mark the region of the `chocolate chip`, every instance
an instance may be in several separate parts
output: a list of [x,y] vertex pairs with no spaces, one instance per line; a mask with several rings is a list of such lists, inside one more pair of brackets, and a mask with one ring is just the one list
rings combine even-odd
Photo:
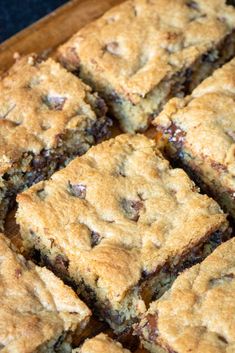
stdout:
[[221,335],[217,335],[218,339],[223,342],[223,343],[228,344],[228,342],[225,337],[224,337]]
[[100,119],[102,118],[100,118],[93,123],[91,127],[86,130],[88,133],[94,136],[96,142],[100,142],[104,137],[109,137],[111,133],[109,129],[113,124],[112,120],[108,118]]
[[118,311],[115,313],[112,312],[112,316],[111,319],[116,325],[122,325],[125,321],[126,320],[124,316],[123,318]]
[[234,279],[234,274],[232,273],[228,273],[230,274],[226,274],[222,277],[225,278],[226,280],[230,280]]
[[143,202],[139,201],[140,200],[136,201],[124,199],[122,201],[122,206],[125,212],[130,219],[137,222],[139,218],[139,212],[143,207]]
[[56,270],[62,271],[63,273],[67,272],[67,271],[69,264],[69,260],[64,256],[59,254],[59,255],[56,256],[55,260],[55,264]]
[[102,98],[98,97],[95,104],[95,110],[96,112],[98,117],[104,116],[107,112],[107,107],[104,100]]
[[58,96],[54,96],[46,95],[48,96],[43,96],[42,99],[43,103],[47,105],[49,109],[56,110],[62,110],[65,103],[67,99],[66,97]]
[[213,161],[211,163],[212,168],[213,168],[219,172],[222,172],[227,171],[227,167],[224,165],[220,163]]
[[233,273],[229,273],[227,274],[221,275],[221,277],[209,279],[211,280],[209,282],[212,287],[215,286],[219,285],[224,282],[229,282],[233,280],[234,279],[234,275]]
[[169,141],[172,142],[179,148],[181,147],[184,141],[184,138],[186,134],[183,130],[174,123],[171,123],[170,127],[167,127],[169,128],[163,130],[164,134],[170,134],[170,136]]
[[44,149],[41,153],[41,154],[43,157],[47,157],[48,159],[48,157],[52,157],[52,150],[48,149]]
[[91,247],[93,247],[99,244],[101,240],[101,236],[98,232],[92,231],[90,236],[91,238]]
[[60,58],[61,63],[70,71],[74,71],[78,70],[80,63],[80,59],[77,53],[76,48],[72,47],[69,47],[66,52],[65,59],[62,55]]
[[43,169],[47,164],[47,161],[45,157],[41,155],[37,155],[33,158],[32,163],[32,165],[34,169],[39,170]]
[[195,10],[199,10],[199,5],[196,1],[190,0],[186,2],[186,6]]
[[100,310],[102,314],[102,316],[118,325],[122,325],[125,321],[126,320],[125,317],[121,316],[119,312],[119,311],[114,310],[110,309],[108,305],[107,305]]
[[71,184],[69,181],[68,185],[69,187],[69,191],[71,195],[77,197],[81,199],[85,199],[86,195],[86,186],[82,184]]
[[111,42],[105,45],[104,50],[108,52],[113,55],[118,56],[119,54],[119,44],[115,41],[113,42]]
[[165,37],[167,41],[171,41],[171,42],[177,39],[178,35],[178,34],[177,32],[169,31],[165,33]]
[[22,272],[20,268],[18,268],[15,270],[15,274],[16,278],[20,278],[22,276]]
[[45,189],[41,188],[43,189],[37,190],[37,192],[36,193],[39,198],[43,200],[45,199],[47,195],[45,191]]
[[157,316],[152,314],[147,314],[146,318],[147,320],[147,324],[146,322],[145,328],[147,329],[148,333],[148,339],[154,343],[158,335],[157,322]]
[[38,66],[49,57],[48,56],[46,53],[46,50],[44,51],[39,55],[36,54],[32,55],[30,59],[32,60],[32,65],[34,66]]
[[149,272],[147,270],[143,270],[141,274],[141,280],[142,280],[148,277],[149,276]]
[[143,206],[143,203],[140,201],[133,201],[132,203],[131,201],[131,206],[134,210],[138,212]]

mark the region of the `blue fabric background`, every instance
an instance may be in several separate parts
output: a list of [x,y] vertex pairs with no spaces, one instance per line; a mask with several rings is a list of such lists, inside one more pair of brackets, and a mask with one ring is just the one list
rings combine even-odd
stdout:
[[66,2],[66,0],[0,0],[0,42],[5,40],[17,32],[26,27],[55,9]]

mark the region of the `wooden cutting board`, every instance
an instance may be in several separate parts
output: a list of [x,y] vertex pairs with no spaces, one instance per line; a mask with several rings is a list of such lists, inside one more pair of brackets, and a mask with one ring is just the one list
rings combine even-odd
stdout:
[[[123,0],[73,0],[62,6],[42,19],[0,44],[0,73],[6,71],[14,62],[14,57],[19,54],[22,55],[33,53],[31,52],[52,56],[58,46],[64,42],[82,27],[86,24],[99,17],[106,11],[113,6],[123,2]],[[5,233],[13,242],[18,248],[21,248],[21,240],[18,228],[15,222],[15,211],[11,211],[7,217]],[[97,321],[92,319],[90,324],[86,332],[84,332],[83,339],[102,331],[106,331],[112,335],[106,325]],[[133,337],[124,335],[120,339],[128,348],[132,348],[136,343]],[[153,129],[149,129],[145,134],[150,137],[155,137],[155,133]],[[120,134],[120,130],[116,124],[113,129],[113,136]],[[135,353],[141,353],[148,352],[139,347]]]

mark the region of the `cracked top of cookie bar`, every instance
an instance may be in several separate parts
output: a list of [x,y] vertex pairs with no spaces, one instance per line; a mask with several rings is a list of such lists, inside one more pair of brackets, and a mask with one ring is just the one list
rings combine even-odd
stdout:
[[77,297],[75,293],[51,272],[45,268],[37,267],[32,263],[27,261],[20,255],[13,252],[10,247],[9,241],[0,233],[0,325],[1,329],[0,336],[0,348],[8,352],[29,353],[34,352],[44,344],[46,345],[49,341],[56,343],[60,336],[66,331],[73,331],[81,325],[83,321],[88,319],[90,312],[84,303]]
[[235,106],[234,102],[235,96],[235,58],[232,61],[215,71],[213,75],[204,81],[193,91],[192,95],[184,99],[174,98],[167,104],[162,112],[154,121],[154,125],[166,132],[173,133],[172,143],[178,144],[180,149],[182,149],[189,153],[192,158],[202,160],[207,164],[218,171],[221,176],[222,183],[227,185],[231,190],[235,190]]
[[[201,263],[186,271],[178,277],[169,291],[159,300],[151,305],[147,316],[152,322],[152,333],[158,341],[166,344],[174,351],[180,353],[184,353],[188,352],[195,353],[201,352],[206,353],[231,353],[235,351],[235,258],[235,238],[232,239],[221,245],[205,260]],[[156,324],[156,332],[154,329],[154,320]],[[145,318],[142,323],[144,326]]]
[[94,76],[94,80],[99,84],[111,86],[117,93],[129,99],[135,104],[165,78],[169,77],[173,73],[191,65],[197,58],[208,50],[213,48],[221,39],[235,27],[235,11],[233,7],[225,5],[225,0],[129,0],[105,13],[101,18],[83,28],[58,50],[61,60],[72,70],[82,66],[85,72]]
[[102,333],[91,339],[86,340],[82,347],[74,350],[73,353],[130,353],[130,351],[126,349],[124,349],[120,343],[111,339],[105,334]]
[[68,258],[70,275],[77,279],[80,273],[85,281],[97,289],[101,296],[117,303],[124,298],[130,288],[137,285],[143,275],[150,274],[174,258],[183,254],[207,238],[209,234],[219,229],[223,230],[227,225],[226,218],[215,201],[197,192],[194,184],[182,169],[171,169],[156,147],[155,142],[142,135],[123,134],[91,148],[85,155],[72,161],[66,168],[54,174],[49,181],[39,183],[18,196],[19,207],[17,216],[22,232],[31,230],[51,252],[55,246]]
[[4,172],[25,152],[31,151],[36,154],[45,149],[50,149],[58,146],[61,138],[68,130],[81,129],[81,134],[84,129],[89,127],[96,119],[95,112],[91,109],[92,96],[94,101],[98,98],[91,94],[91,89],[57,63],[51,59],[44,61],[39,60],[35,55],[30,55],[19,59],[0,81],[0,172]]

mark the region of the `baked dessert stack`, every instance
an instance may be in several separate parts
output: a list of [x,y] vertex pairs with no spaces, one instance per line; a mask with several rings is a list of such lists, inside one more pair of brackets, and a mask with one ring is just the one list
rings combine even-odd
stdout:
[[39,183],[17,196],[18,206],[17,219],[26,250],[33,255],[34,250],[40,251],[41,261],[64,279],[72,281],[88,304],[118,333],[129,329],[145,309],[145,305],[168,289],[178,272],[203,258],[227,236],[228,221],[216,202],[204,195],[199,194],[195,185],[182,169],[171,169],[168,162],[164,159],[153,141],[142,135],[132,135],[124,134],[93,147],[84,155],[75,159],[64,169],[52,175],[51,180]]
[[31,262],[26,260],[20,255],[14,252],[8,239],[0,234],[0,323],[1,330],[0,335],[0,348],[2,352],[33,353],[68,353],[72,351],[72,335],[76,333],[78,335],[85,327],[89,320],[91,313],[87,307],[77,296],[70,287],[66,286],[62,281],[46,268],[36,266]]
[[74,157],[83,153],[93,144],[109,134],[108,128],[111,121],[105,117],[106,106],[103,100],[86,85],[50,58],[43,62],[33,54],[20,59],[0,81],[0,206],[0,227],[3,228],[4,218],[15,199],[15,195],[23,189],[50,176],[55,170],[64,166]]
[[171,97],[187,94],[215,69],[230,59],[235,53],[234,35],[235,21],[235,10],[232,6],[228,6],[224,0],[212,0],[208,1],[200,0],[129,0],[105,13],[102,17],[84,27],[59,49],[59,59],[69,69],[78,73],[83,80],[88,83],[104,97],[113,115],[119,119],[122,129],[127,132],[144,131],[149,126],[152,119],[156,116]]
[[[60,64],[52,59],[42,60],[34,54],[21,58],[0,81],[0,225],[3,229],[5,216],[17,197],[18,207],[16,217],[23,242],[22,250],[36,265],[15,252],[6,238],[0,234],[0,327],[0,348],[3,352],[36,353],[130,353],[121,342],[122,334],[131,334],[133,327],[145,347],[153,353],[233,353],[235,349],[234,263],[235,243],[227,217],[220,205],[235,218],[234,155],[235,125],[234,121],[235,59],[217,69],[235,55],[235,9],[226,2],[218,0],[128,0],[85,27],[58,49]],[[91,314],[108,323],[111,329],[90,337],[83,336],[80,343],[74,343],[73,337],[83,332]],[[144,132],[152,121],[167,143],[160,153],[157,141],[134,132]],[[111,123],[107,115],[107,105],[111,114],[118,119],[123,131],[130,132],[102,142],[108,136]],[[201,194],[198,184],[206,194]]]
[[192,94],[184,99],[175,98],[169,101],[160,115],[155,119],[154,123],[167,139],[165,151],[168,156],[182,165],[196,182],[200,185],[203,190],[213,196],[223,207],[228,212],[235,217],[235,120],[235,106],[234,102],[235,96],[235,58],[232,61],[215,71],[213,75],[202,82],[192,93]]
[[175,352],[180,353],[229,353],[235,351],[235,243],[235,237],[220,246],[206,259],[201,263],[184,272],[178,277],[169,291],[156,302],[152,303],[140,324],[136,329],[141,338],[144,345],[148,348],[150,352],[157,353],[161,347],[167,353]]

